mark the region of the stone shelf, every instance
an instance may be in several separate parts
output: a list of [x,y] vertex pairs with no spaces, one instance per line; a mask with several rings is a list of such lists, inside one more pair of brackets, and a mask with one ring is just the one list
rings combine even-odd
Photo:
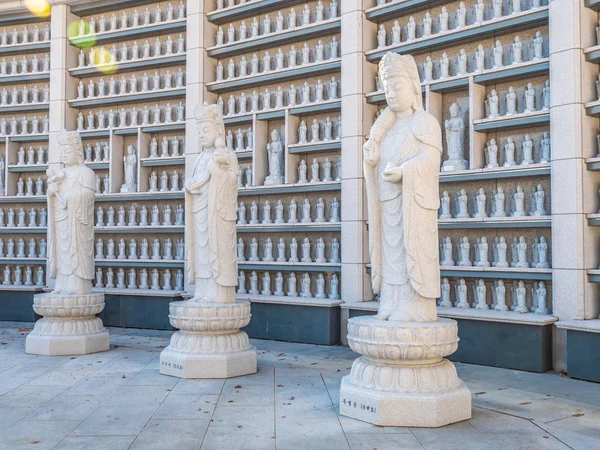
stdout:
[[[94,287],[92,292],[101,292],[107,295],[139,296],[154,297],[168,297],[175,298],[180,297],[184,291],[167,290],[157,289],[148,289],[106,288],[100,288]],[[173,273],[172,275],[172,281],[173,279]]]
[[286,116],[286,112],[291,115],[304,115],[317,114],[329,112],[336,112],[341,110],[341,99],[325,100],[319,103],[313,103],[305,105],[300,105],[291,107],[275,108],[242,114],[228,115],[224,116],[224,124],[228,126],[236,125],[251,124],[255,115],[258,120],[268,120],[284,118]]
[[585,6],[592,9],[596,11],[599,11],[600,9],[600,0],[585,0]]
[[341,264],[321,263],[312,262],[308,263],[297,262],[299,263],[267,262],[258,261],[254,262],[238,262],[238,266],[239,270],[250,271],[281,272],[328,272],[341,273]]
[[337,232],[341,231],[341,223],[337,222],[324,222],[322,223],[307,223],[285,224],[266,224],[244,225],[237,225],[237,233],[289,233],[300,232],[304,233],[309,232]]
[[22,165],[8,165],[8,171],[12,173],[35,172],[40,172],[45,171],[49,168],[47,164],[36,164],[26,165],[20,164]]
[[[249,17],[261,15],[273,11],[275,11],[282,8],[281,0],[251,0],[246,3],[215,10],[206,14],[208,21],[217,25],[229,22],[233,22],[239,20]],[[286,8],[290,8],[291,6],[305,2],[305,0],[286,0],[285,5]]]
[[210,47],[207,50],[207,56],[214,58],[224,58],[238,55],[249,52],[253,52],[267,48],[277,47],[288,43],[311,39],[340,32],[341,28],[341,19],[338,17],[309,25],[267,34],[241,41]]
[[594,45],[594,46],[584,49],[584,53],[585,57],[588,62],[596,63],[596,64],[600,63],[600,45]]
[[143,37],[160,35],[169,33],[186,32],[186,18],[166,21],[122,29],[112,31],[100,32],[90,35],[73,37],[69,39],[71,44],[80,48],[86,48],[97,45],[101,45],[115,42],[132,40]]
[[542,110],[529,113],[521,113],[509,116],[502,116],[490,119],[489,118],[474,120],[474,131],[481,132],[496,131],[535,126],[550,123],[550,114],[549,110]]
[[184,268],[184,260],[158,260],[148,259],[144,260],[140,259],[99,259],[95,258],[95,267],[122,267],[130,268],[135,267],[158,268]]
[[[47,227],[42,227],[38,226],[32,227],[27,226],[17,227],[9,227],[3,226],[5,227],[0,227],[0,234],[32,234],[47,233]],[[44,198],[44,204],[45,202],[45,196]]]
[[168,226],[164,225],[154,226],[156,225],[141,226],[112,226],[94,227],[95,233],[98,234],[113,234],[117,233],[128,234],[180,234],[184,233],[184,225],[172,225]]
[[253,156],[253,151],[251,150],[246,150],[244,151],[236,151],[235,153],[238,160],[249,159],[251,159]]
[[50,41],[44,41],[42,42],[31,43],[21,44],[13,44],[4,46],[0,46],[0,57],[7,55],[34,53],[50,52]]
[[110,134],[110,130],[108,129],[104,129],[100,130],[83,130],[79,131],[79,133],[82,139],[91,138],[109,138]]
[[0,75],[0,85],[7,84],[31,83],[38,81],[50,81],[50,72],[32,72],[28,73],[5,75]]
[[490,279],[506,279],[527,280],[548,281],[552,279],[552,269],[519,268],[478,267],[440,266],[441,277],[475,278]]
[[160,124],[143,126],[141,128],[141,133],[156,133],[176,131],[181,131],[185,130],[185,121],[181,122],[176,122]]
[[49,111],[49,102],[38,102],[36,103],[22,103],[15,105],[0,105],[0,113],[4,113],[8,114],[13,113],[29,112],[40,111]]
[[440,4],[447,3],[447,0],[395,0],[382,5],[370,8],[365,11],[367,20],[379,23],[382,22],[405,15],[414,13],[426,9],[431,8]]
[[98,162],[93,161],[91,162],[85,162],[85,165],[91,169],[96,170],[105,170],[109,169],[109,163],[108,161],[104,161]]
[[589,214],[587,215],[588,223],[589,226],[600,226],[600,213],[592,213],[594,214]]
[[586,160],[587,170],[592,171],[600,171],[600,156],[595,156],[597,157],[587,158]]
[[39,133],[37,134],[27,134],[11,135],[7,136],[10,141],[15,142],[25,142],[44,141],[48,141],[49,134],[45,133]]
[[341,109],[341,99],[332,99],[334,100],[329,100],[319,103],[315,103],[308,105],[300,106],[296,106],[289,109],[289,114],[294,115],[302,115],[317,114],[329,112],[340,111]]
[[113,134],[123,136],[133,136],[138,134],[139,132],[139,126],[134,126],[136,127],[125,127],[113,128]]
[[264,296],[256,294],[236,294],[236,299],[241,300],[249,301],[252,303],[263,303],[287,305],[302,306],[325,307],[336,307],[342,305],[343,301],[340,299],[334,300],[327,298],[317,298],[313,297],[307,298],[283,296]]
[[185,156],[178,156],[172,157],[145,158],[142,158],[140,161],[142,167],[157,167],[179,165],[185,165]]
[[24,203],[47,203],[47,199],[46,195],[34,195],[32,196],[0,196],[0,204]]
[[550,163],[537,163],[537,164],[492,168],[474,169],[462,171],[444,172],[440,173],[439,183],[445,183],[485,180],[526,177],[551,175],[551,167]]
[[224,123],[226,126],[231,125],[235,125],[252,124],[253,120],[253,113],[247,113],[249,114],[238,115],[224,116]]
[[341,68],[341,58],[302,65],[292,68],[287,68],[280,70],[273,70],[266,73],[262,73],[255,75],[250,75],[243,77],[238,77],[228,80],[212,82],[206,84],[208,92],[218,93],[263,85],[268,84],[272,84],[336,72],[340,72]]
[[38,257],[34,258],[30,258],[24,257],[26,258],[14,257],[10,258],[6,257],[0,257],[0,264],[21,265],[46,265],[46,258],[40,258]]
[[69,105],[74,108],[115,105],[146,102],[152,102],[161,100],[182,98],[185,97],[186,91],[185,87],[180,88],[162,89],[153,91],[116,95],[109,95],[101,97],[68,100]]
[[557,328],[577,331],[582,331],[594,333],[600,333],[600,319],[590,319],[586,320],[579,320],[559,321],[555,324]]
[[22,291],[33,292],[37,293],[44,292],[45,288],[44,287],[36,286],[30,286],[20,285],[22,286],[14,285],[4,285],[0,284],[0,291]]
[[588,277],[588,281],[594,283],[600,283],[600,269],[591,269],[587,271]]
[[148,192],[126,193],[96,194],[95,202],[111,202],[116,201],[120,202],[127,201],[137,201],[160,200],[173,200],[177,199],[184,200],[184,191],[169,191],[167,192]]
[[69,70],[70,75],[77,78],[100,76],[104,76],[112,74],[129,72],[147,69],[154,69],[162,67],[185,64],[186,58],[186,54],[182,53],[181,54],[167,55],[131,61],[118,62],[114,64],[107,64],[73,68]]
[[526,216],[524,217],[486,218],[452,219],[438,221],[438,229],[489,229],[512,228],[547,228],[551,227],[551,216]]
[[257,120],[265,120],[282,119],[285,117],[286,113],[286,109],[284,108],[273,108],[270,110],[256,113],[256,116]]
[[552,315],[544,315],[531,312],[523,314],[511,311],[480,310],[472,308],[471,309],[453,308],[447,308],[437,307],[439,317],[471,320],[508,323],[543,326],[552,324],[558,321],[558,318]]
[[595,100],[597,101],[590,102],[585,104],[586,114],[589,116],[596,117],[600,117],[600,100]]
[[485,37],[501,34],[511,33],[541,25],[547,24],[549,15],[548,6],[540,7],[513,14],[496,19],[486,21],[479,25],[475,24],[426,37],[417,39],[411,42],[404,42],[394,45],[390,45],[380,49],[376,49],[366,52],[367,60],[371,62],[377,62],[386,52],[392,52],[412,55],[425,53],[434,50],[438,51],[442,49],[480,40]]
[[294,144],[288,145],[288,153],[293,154],[318,153],[339,151],[342,149],[342,145],[341,140],[332,140],[328,141],[310,142],[306,144]]
[[320,192],[337,191],[341,190],[341,182],[320,182],[318,183],[286,184],[271,186],[255,186],[248,188],[239,188],[238,192],[238,196],[263,195],[288,194],[310,192]]

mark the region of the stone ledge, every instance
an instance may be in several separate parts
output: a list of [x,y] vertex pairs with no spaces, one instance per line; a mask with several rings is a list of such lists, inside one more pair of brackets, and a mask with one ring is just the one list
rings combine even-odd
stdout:
[[246,300],[252,303],[263,303],[300,306],[307,306],[326,307],[330,308],[339,306],[345,303],[341,300],[333,300],[326,298],[322,299],[318,298],[304,298],[298,297],[276,296],[264,296],[242,295],[239,294],[235,297],[239,300]]
[[559,321],[555,324],[557,328],[562,329],[577,331],[596,333],[600,333],[600,319],[592,319],[590,320],[579,320],[563,321]]

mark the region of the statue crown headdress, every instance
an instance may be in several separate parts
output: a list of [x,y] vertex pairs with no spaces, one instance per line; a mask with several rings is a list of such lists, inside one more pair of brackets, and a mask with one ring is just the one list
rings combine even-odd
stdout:
[[389,52],[384,55],[379,64],[379,71],[381,79],[396,75],[407,75],[412,81],[419,80],[419,74],[413,57],[409,55],[401,55],[393,52]]
[[206,102],[203,103],[196,106],[195,110],[195,114],[196,120],[208,120],[212,121],[216,123],[222,124],[222,120],[223,122],[221,111],[219,106],[214,104],[210,105]]
[[79,132],[75,131],[68,131],[64,130],[59,133],[57,137],[59,144],[63,145],[67,145],[69,144],[74,145],[79,148],[83,146],[82,145],[80,137]]

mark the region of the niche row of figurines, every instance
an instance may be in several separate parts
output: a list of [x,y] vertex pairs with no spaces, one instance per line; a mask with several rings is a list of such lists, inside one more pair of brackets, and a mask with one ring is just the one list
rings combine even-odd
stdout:
[[[322,264],[326,263],[337,264],[341,263],[340,256],[340,244],[337,237],[332,237],[328,246],[324,238],[320,237],[314,239],[312,244],[308,237],[304,237],[299,245],[297,238],[293,237],[287,245],[283,237],[275,244],[270,237],[266,238],[262,244],[262,256],[259,258],[259,243],[256,237],[252,238],[248,246],[249,250],[245,249],[246,245],[242,237],[239,237],[237,247],[237,258],[238,262],[256,262],[260,261],[265,262],[298,263],[298,262],[307,263],[313,262]],[[274,246],[276,245],[276,257],[274,254]],[[300,257],[298,252],[300,248]]]
[[[341,157],[336,157],[335,164],[335,168],[329,157],[325,157],[321,162],[314,157],[309,168],[304,159],[300,160],[297,170],[298,174],[297,184],[328,182],[337,181],[341,181]],[[275,146],[267,146],[269,164],[268,169],[269,173],[265,178],[264,185],[267,186],[284,184],[283,153],[283,147]],[[252,186],[253,164],[242,165],[238,174],[238,187],[244,187],[248,188]],[[332,174],[332,169],[335,169],[335,174]]]
[[151,111],[147,104],[141,110],[134,106],[130,111],[123,108],[116,112],[111,108],[107,114],[101,110],[96,113],[89,111],[87,115],[87,121],[83,113],[80,111],[77,117],[77,131],[94,130],[153,125],[165,124],[185,121],[185,107],[182,101],[177,106],[173,107],[169,102],[162,108],[157,103]]
[[152,13],[148,7],[141,14],[137,8],[130,14],[124,9],[119,17],[115,12],[110,18],[105,18],[103,14],[97,21],[92,15],[87,21],[82,18],[77,25],[77,37],[81,37],[101,33],[126,29],[172,21],[178,19],[184,19],[186,16],[186,8],[184,2],[180,1],[176,9],[170,1],[164,9],[158,3]]
[[170,237],[165,239],[161,242],[159,238],[154,238],[150,244],[148,238],[142,238],[139,244],[136,239],[132,238],[127,242],[125,238],[120,238],[117,243],[110,237],[105,245],[103,238],[99,238],[96,242],[95,257],[98,260],[106,259],[111,260],[160,260],[171,261],[176,260],[180,261],[184,259],[185,255],[185,245],[183,239],[176,239],[174,244]]
[[[36,151],[33,146],[29,146],[26,152],[24,145],[17,150],[17,158],[16,165],[20,166],[25,165],[44,165],[47,161],[48,149],[43,146],[39,146]],[[3,154],[0,159],[4,159]]]
[[34,208],[30,208],[28,212],[21,206],[16,213],[14,208],[9,208],[6,213],[3,208],[0,207],[0,227],[46,227],[48,215],[45,207],[43,207],[38,211]]
[[6,136],[10,135],[12,136],[16,135],[37,134],[45,134],[49,133],[49,119],[48,115],[40,117],[36,115],[31,118],[24,116],[19,120],[13,116],[12,119],[8,120],[3,116],[0,120],[0,135]]
[[[506,217],[545,216],[549,214],[545,208],[545,192],[542,185],[538,184],[530,194],[530,198],[531,212],[526,211],[525,206],[526,194],[521,186],[517,186],[513,193],[508,194],[512,200],[512,206],[511,211],[507,212],[505,208],[507,193],[506,195],[502,186],[498,186],[496,190],[491,197],[491,206],[487,201],[488,197],[483,188],[478,189],[477,193],[473,197],[471,201],[474,211],[471,215],[469,212],[469,197],[465,189],[461,189],[458,193],[454,195],[454,202],[450,196],[448,191],[442,191],[439,220],[478,218],[480,219],[489,217],[496,218]],[[454,217],[451,212],[451,204],[454,203],[454,207]]]
[[157,70],[151,78],[146,72],[139,79],[134,72],[128,79],[124,75],[117,81],[113,75],[107,83],[102,77],[96,82],[91,78],[88,83],[87,88],[81,79],[77,88],[77,99],[99,98],[109,96],[151,92],[163,89],[180,88],[185,87],[184,74],[181,66],[174,75],[168,70],[161,75]]
[[284,276],[282,272],[277,272],[274,276],[274,280],[269,272],[264,272],[260,277],[260,281],[257,272],[252,271],[247,277],[245,271],[240,271],[238,278],[238,285],[237,294],[243,294],[269,296],[281,296],[324,299],[328,298],[332,300],[336,300],[340,299],[339,288],[339,280],[337,275],[333,274],[327,277],[322,272],[312,276],[307,272],[297,277],[296,273],[292,272]]
[[115,65],[119,63],[129,62],[143,59],[182,54],[186,52],[185,38],[183,34],[179,34],[179,37],[174,41],[170,35],[163,41],[158,36],[152,44],[147,40],[140,46],[135,40],[130,47],[125,43],[122,44],[120,50],[115,43],[108,51],[104,46],[98,47],[92,47],[87,54],[82,48],[78,55],[78,68],[82,68],[100,65]]
[[39,176],[35,182],[32,177],[28,177],[25,181],[20,175],[17,182],[17,196],[41,196],[45,195],[46,180],[46,176]]
[[184,278],[183,271],[179,268],[174,275],[170,269],[165,269],[161,271],[155,268],[149,271],[145,268],[137,270],[131,267],[127,272],[122,268],[117,268],[119,269],[96,267],[95,288],[120,289],[143,289],[170,291],[184,291]]
[[8,63],[4,57],[0,61],[0,75],[17,75],[19,74],[24,75],[33,73],[46,72],[50,72],[50,58],[49,54],[45,54],[43,58],[39,58],[37,54],[30,58],[24,55],[20,61],[15,57]]
[[2,272],[2,286],[34,286],[41,287],[45,286],[45,275],[43,266],[38,266],[34,269],[30,266],[26,266],[24,271],[20,266],[13,267],[6,265]]
[[[512,286],[506,286],[503,280],[494,281],[489,294],[487,285],[483,279],[474,282],[470,289],[465,280],[461,278],[452,285],[448,279],[444,278],[441,285],[441,295],[438,305],[443,308],[451,308],[489,310],[502,311],[500,312],[512,311],[523,314],[531,312],[538,314],[550,314],[547,304],[547,290],[543,281],[535,282],[529,289],[529,294],[524,280],[514,281]],[[506,303],[510,300],[510,305]]]
[[[340,203],[335,196],[326,206],[326,202],[321,198],[319,198],[313,208],[309,199],[305,198],[298,204],[293,197],[289,202],[287,208],[287,220],[285,217],[284,212],[286,208],[281,200],[277,200],[273,208],[269,200],[265,200],[260,209],[262,213],[259,221],[259,204],[253,200],[248,207],[249,211],[247,214],[245,202],[241,201],[238,207],[238,225],[275,224],[318,223],[323,223],[328,222],[335,223],[340,222]],[[272,208],[275,210],[275,219],[272,218]],[[329,213],[326,218],[326,208]]]
[[30,30],[26,25],[19,31],[16,27],[10,32],[3,28],[0,34],[0,46],[13,46],[19,44],[46,42],[50,41],[50,25],[46,23],[41,30],[37,24]]
[[[324,83],[320,78],[313,87],[307,80],[303,85],[297,87],[292,83],[288,89],[283,89],[280,84],[273,93],[268,87],[261,92],[255,89],[249,97],[244,91],[236,97],[232,93],[227,101],[227,110],[224,109],[224,101],[221,95],[218,97],[217,102],[221,109],[222,114],[225,116],[239,115],[278,108],[292,107],[299,105],[307,105],[313,103],[319,103],[328,100],[334,100],[339,98],[339,82],[334,75],[328,83]],[[273,96],[276,102],[273,105]]]
[[184,207],[180,204],[173,208],[168,204],[162,206],[162,210],[157,203],[149,208],[145,205],[139,207],[133,203],[127,208],[123,205],[119,206],[116,212],[112,205],[105,210],[101,205],[96,209],[96,227],[110,227],[115,226],[119,227],[132,226],[166,226],[177,225],[181,226],[185,224],[184,211]]
[[[394,21],[391,31],[388,35],[384,24],[380,25],[377,32],[377,48],[384,48],[391,45],[397,45],[403,42],[411,42],[419,39],[426,39],[432,36],[463,28],[469,26],[477,26],[488,20],[496,20],[504,16],[524,12],[524,6],[522,0],[511,0],[512,8],[509,14],[508,9],[503,8],[503,0],[491,0],[491,5],[488,9],[482,0],[477,0],[472,9],[472,13],[469,12],[464,2],[460,2],[454,14],[449,12],[446,6],[442,7],[436,22],[430,12],[426,11],[422,23],[418,24],[413,16],[409,16],[406,26],[401,27],[398,21]],[[530,8],[537,8],[542,6],[542,0],[532,0]],[[380,0],[378,0],[378,4],[385,4]]]
[[[335,35],[327,45],[323,43],[323,39],[319,39],[312,50],[307,41],[303,44],[300,51],[296,49],[295,45],[291,45],[285,55],[281,48],[278,48],[273,58],[268,50],[265,51],[261,58],[255,52],[249,60],[244,55],[237,63],[231,58],[226,66],[219,60],[216,67],[216,81],[231,80],[238,78],[287,69],[310,64],[322,62],[328,59],[337,59],[339,56],[339,39]],[[298,57],[300,54],[300,62]]]
[[[515,36],[514,40],[510,45],[510,61],[505,65],[505,53],[503,43],[498,38],[490,51],[486,52],[483,44],[479,44],[475,52],[467,53],[465,49],[461,48],[455,57],[448,56],[448,52],[443,52],[439,60],[434,60],[428,55],[423,62],[421,72],[421,81],[426,82],[437,80],[443,80],[455,76],[462,76],[472,73],[482,72],[488,69],[494,70],[509,66],[513,66],[532,61],[538,61],[544,58],[544,39],[541,31],[537,31],[534,38],[528,43],[524,43],[519,36]],[[376,74],[376,86],[378,91],[384,90],[381,81]],[[525,49],[527,52],[525,57]]]
[[511,167],[519,165],[524,166],[537,163],[535,162],[536,147],[539,147],[539,163],[549,163],[551,155],[551,140],[548,132],[544,131],[536,143],[529,134],[525,134],[520,142],[511,136],[506,137],[504,143],[500,142],[501,153],[499,147],[495,139],[492,138],[486,145],[484,151],[486,163],[485,168],[490,168],[507,167]]
[[[268,35],[268,34],[280,32],[306,26],[326,20],[330,20],[338,17],[338,0],[330,0],[327,8],[321,0],[318,1],[314,10],[306,3],[298,15],[294,7],[290,8],[286,18],[281,10],[277,11],[274,22],[274,25],[268,13],[264,15],[261,22],[257,16],[253,17],[248,26],[245,20],[242,19],[237,30],[231,22],[225,32],[223,27],[219,26],[216,33],[216,45],[218,46],[246,40]],[[220,0],[217,0],[217,10],[220,3],[224,3]]]
[[[504,95],[505,101],[501,104],[498,93],[496,89],[492,89],[485,100],[486,118],[508,117],[522,113],[524,114],[533,113],[539,110],[549,110],[550,106],[550,83],[547,79],[541,89],[530,82],[522,89],[517,91],[513,86],[510,86]],[[536,100],[539,92],[542,98],[541,107],[536,104],[541,103]]]
[[5,244],[4,239],[0,238],[0,258],[47,258],[47,242],[45,238],[41,238],[39,242],[33,238],[28,239],[27,242],[22,237],[15,240],[13,238],[9,238]]
[[[548,256],[548,244],[545,237],[534,238],[529,245],[524,236],[514,237],[512,243],[508,244],[504,236],[495,237],[494,242],[490,244],[485,236],[478,238],[473,246],[473,253],[468,237],[462,236],[456,246],[456,253],[453,252],[453,245],[450,237],[442,238],[440,246],[440,266],[476,267],[517,268],[523,269],[527,268],[546,269],[550,267]],[[492,260],[490,264],[489,256],[490,246],[492,251]],[[531,248],[531,260],[528,260],[528,248]],[[507,255],[510,245],[510,261]],[[456,263],[453,257],[456,256]],[[470,259],[472,254],[474,258]]]
[[[149,187],[148,192],[175,192],[183,190],[185,182],[185,175],[174,169],[170,174],[164,169],[159,177],[156,171],[152,171],[149,177]],[[137,168],[128,166],[126,162],[125,175],[125,182],[121,187],[120,192],[125,193],[130,193],[137,192],[136,174]],[[99,174],[95,175],[96,192],[99,194],[110,194],[110,177],[108,173],[103,177]],[[35,195],[40,195],[36,193]]]

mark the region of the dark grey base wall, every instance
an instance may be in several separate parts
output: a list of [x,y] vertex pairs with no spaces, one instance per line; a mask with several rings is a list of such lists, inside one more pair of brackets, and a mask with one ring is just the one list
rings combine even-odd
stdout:
[[567,330],[567,369],[569,377],[591,381],[600,382],[600,333],[594,333],[583,331],[571,330]]
[[249,325],[244,329],[251,338],[266,339],[304,343],[328,345],[334,345],[340,343],[340,334],[341,312],[339,307],[320,307],[263,303],[252,303],[252,317]]
[[[552,325],[542,326],[459,319],[455,319],[458,323],[459,336],[460,340],[458,350],[448,358],[453,361],[537,372],[543,372],[552,369]],[[371,311],[349,310],[349,317],[375,314]],[[600,353],[596,360],[598,364],[596,367],[600,367]],[[596,343],[596,350],[600,345],[600,338]],[[569,364],[569,376],[571,369]]]
[[32,307],[33,303],[33,292],[23,291],[0,291],[0,321],[34,322],[37,319]]
[[105,326],[123,327],[156,329],[163,330],[173,330],[168,319],[170,302],[181,300],[181,298],[145,296],[139,296],[117,295],[107,294],[105,297],[105,307],[100,316]]

